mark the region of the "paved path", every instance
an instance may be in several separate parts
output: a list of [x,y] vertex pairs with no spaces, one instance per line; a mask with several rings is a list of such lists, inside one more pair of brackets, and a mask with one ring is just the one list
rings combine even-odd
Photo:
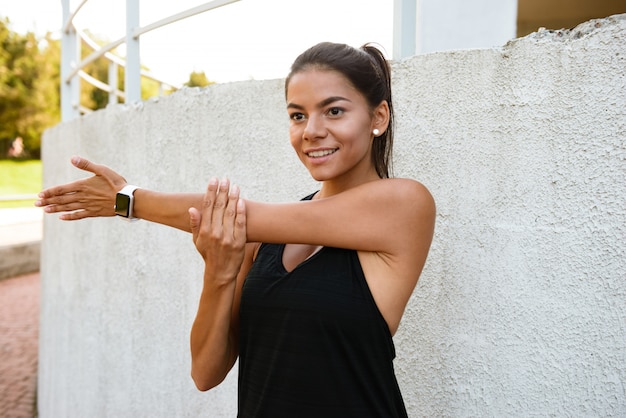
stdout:
[[[36,414],[36,401],[38,354],[39,311],[40,293],[40,274],[36,272],[0,280],[0,418],[33,418]],[[0,209],[0,248],[4,249],[42,240],[42,210],[37,208],[21,208],[19,209]],[[0,251],[0,256],[7,256],[6,252]]]
[[0,209],[0,246],[14,245],[26,242],[41,240],[42,236],[42,221],[43,213],[42,209],[33,207],[34,208],[18,208]]
[[40,273],[34,273],[13,278],[0,280],[0,418],[31,418],[36,416],[36,399],[37,377],[40,285]]
[[[37,379],[40,288],[40,274],[36,272],[2,279],[0,281],[0,418],[33,418],[36,414],[36,401]],[[28,243],[40,241],[42,237],[42,210],[37,208],[20,208],[18,209],[0,209],[0,257],[19,257],[21,253],[10,252],[9,248],[22,246]],[[6,266],[6,260],[0,260],[0,264]],[[21,260],[11,260],[16,263]]]

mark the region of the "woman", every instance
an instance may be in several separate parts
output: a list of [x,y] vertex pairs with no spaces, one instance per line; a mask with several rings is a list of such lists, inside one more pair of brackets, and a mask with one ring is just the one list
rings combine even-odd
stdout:
[[[296,58],[285,84],[287,108],[290,119],[290,141],[299,158],[322,188],[296,203],[269,204],[239,199],[239,189],[225,180],[211,179],[204,195],[164,194],[142,189],[135,190],[133,212],[137,217],[193,232],[193,240],[205,262],[204,285],[191,334],[192,376],[200,391],[219,385],[239,357],[239,415],[245,417],[405,417],[406,412],[393,370],[394,348],[392,339],[424,265],[434,230],[435,204],[426,187],[411,179],[389,179],[393,116],[389,65],[379,50],[369,44],[357,49],[342,44],[320,43]],[[94,216],[114,216],[115,193],[127,185],[125,179],[110,169],[77,157],[72,160],[77,167],[95,173],[93,177],[43,191],[38,202],[48,213],[63,212],[62,219],[73,220]]]

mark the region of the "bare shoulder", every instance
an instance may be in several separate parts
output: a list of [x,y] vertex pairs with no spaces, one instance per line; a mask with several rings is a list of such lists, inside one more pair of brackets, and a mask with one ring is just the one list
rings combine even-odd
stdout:
[[405,198],[408,200],[423,199],[434,202],[434,200],[430,192],[425,185],[413,179],[403,178],[394,178],[390,179],[382,179],[379,183],[383,184],[387,188],[394,192],[400,199]]
[[391,179],[383,179],[362,185],[362,194],[381,203],[384,207],[386,211],[397,212],[434,218],[436,210],[434,199],[427,187],[421,183],[415,180],[406,178],[393,178]]
[[[374,231],[379,242],[384,245],[386,240],[387,248],[391,248],[390,252],[416,251],[413,245],[423,246],[427,249],[434,232],[436,212],[435,201],[429,190],[421,183],[413,179],[399,178],[383,179],[363,184],[357,188],[359,206],[364,207],[360,213],[369,213],[365,217],[368,229]],[[380,231],[376,230],[377,227],[381,227]]]
[[421,235],[433,237],[434,228],[436,213],[436,207],[434,199],[429,190],[421,183],[412,179],[398,178],[396,179],[388,179],[381,181],[388,190],[388,202],[390,214],[405,222],[407,227],[412,228]]

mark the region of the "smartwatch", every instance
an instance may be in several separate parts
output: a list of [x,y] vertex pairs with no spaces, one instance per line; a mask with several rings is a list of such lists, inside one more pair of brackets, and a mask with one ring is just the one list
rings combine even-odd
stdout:
[[135,190],[139,188],[138,186],[127,185],[119,191],[116,196],[115,209],[115,214],[122,217],[126,220],[131,221],[135,221],[139,219],[139,218],[134,217],[133,213],[134,195]]

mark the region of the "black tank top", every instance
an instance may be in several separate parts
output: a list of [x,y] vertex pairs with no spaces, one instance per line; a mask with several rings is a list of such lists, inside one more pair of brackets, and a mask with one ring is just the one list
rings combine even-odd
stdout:
[[288,273],[282,264],[283,244],[262,244],[244,284],[240,312],[239,401],[239,416],[244,418],[319,417],[323,418],[342,417],[407,417],[406,411],[393,369],[395,350],[389,328],[377,307],[365,279],[356,251],[325,247]]

